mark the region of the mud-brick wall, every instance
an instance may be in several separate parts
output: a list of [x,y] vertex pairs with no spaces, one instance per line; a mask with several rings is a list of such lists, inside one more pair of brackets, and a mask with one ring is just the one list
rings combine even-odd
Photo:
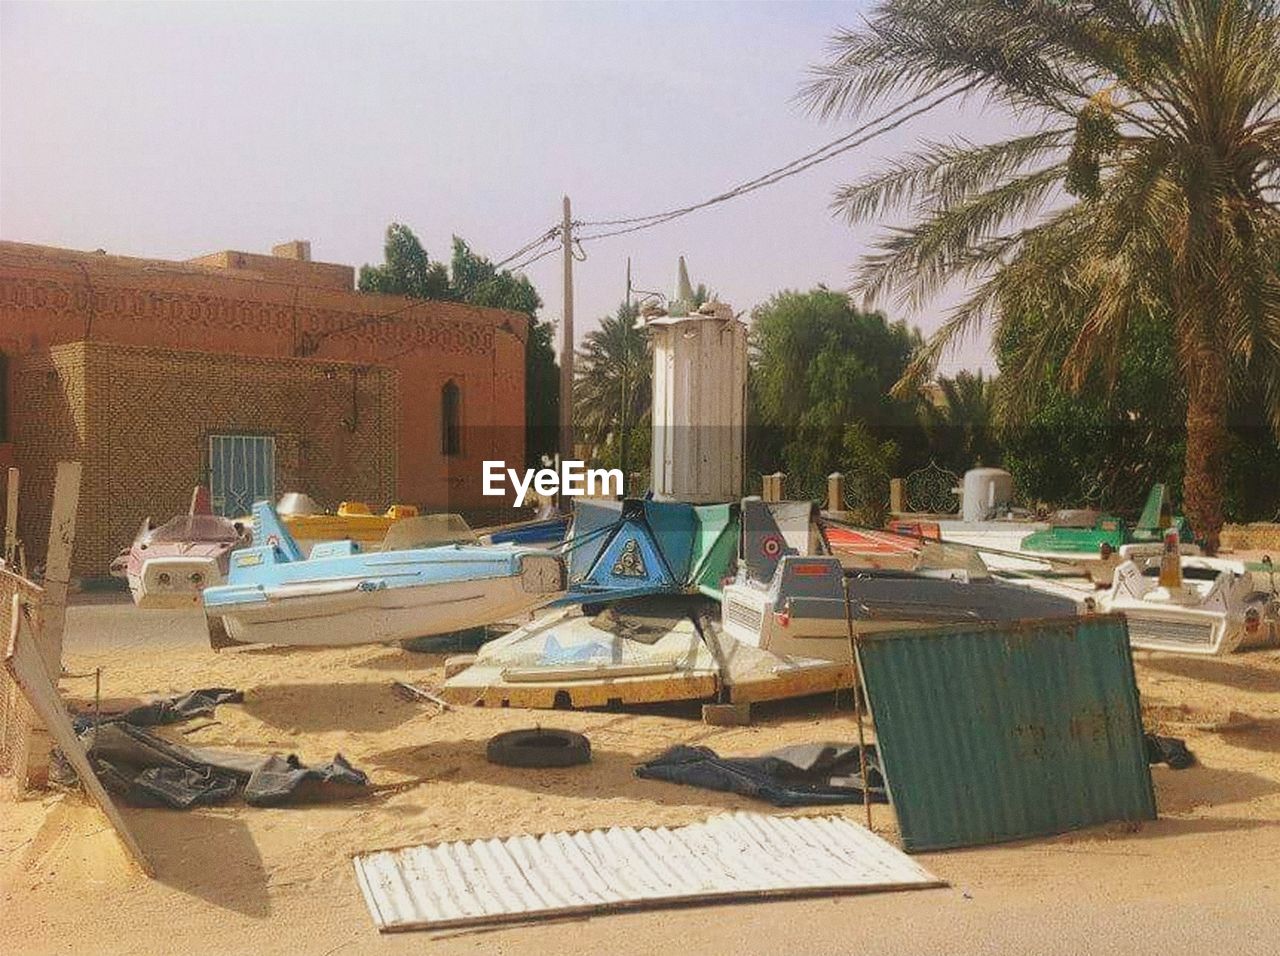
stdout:
[[[482,495],[482,461],[500,458],[516,468],[524,461],[524,417],[526,316],[498,309],[353,291],[351,267],[239,252],[218,253],[193,262],[138,259],[0,241],[0,354],[21,358],[82,340],[136,347],[360,363],[398,370],[401,415],[398,448],[397,500],[437,510],[493,509],[503,502]],[[443,454],[441,390],[451,381],[461,390],[461,453]]]
[[[396,496],[397,372],[385,367],[317,360],[218,354],[93,343],[76,343],[51,349],[48,357],[57,374],[47,382],[55,392],[48,405],[82,406],[78,428],[50,428],[62,436],[60,457],[79,457],[84,464],[73,574],[84,576],[100,575],[148,514],[161,522],[186,509],[193,485],[207,482],[209,435],[219,433],[272,435],[276,441],[276,493],[300,489],[330,508],[345,499],[365,500],[376,508],[385,508]],[[17,442],[25,458],[39,441],[41,427],[33,422]],[[40,527],[33,522],[23,537],[30,543],[47,535],[47,504]],[[47,489],[24,485],[24,502],[51,495],[51,477]],[[62,421],[75,416],[61,411]],[[74,431],[78,442],[65,440]]]
[[49,351],[39,352],[22,357],[10,365],[10,426],[14,444],[14,462],[20,471],[20,490],[18,533],[25,546],[28,565],[32,569],[42,566],[50,519],[54,481],[58,461],[87,461],[90,404],[89,383],[85,373],[86,352],[82,342]]

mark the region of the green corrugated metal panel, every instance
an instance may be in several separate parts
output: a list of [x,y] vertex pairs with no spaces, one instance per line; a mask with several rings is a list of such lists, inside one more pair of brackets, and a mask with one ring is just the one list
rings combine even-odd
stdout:
[[988,843],[1061,832],[1106,821],[1155,819],[1156,811],[1125,621],[1119,614],[1079,618],[874,634],[859,638],[858,658],[890,794],[906,850],[919,851]]

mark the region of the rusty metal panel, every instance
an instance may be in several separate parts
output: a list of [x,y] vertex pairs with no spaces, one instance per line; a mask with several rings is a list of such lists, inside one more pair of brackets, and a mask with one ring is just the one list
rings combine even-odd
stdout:
[[858,661],[874,724],[890,797],[898,818],[904,846],[910,851],[941,849],[1052,834],[1107,821],[1155,819],[1156,810],[1125,620],[1120,614],[881,633],[858,638]]
[[825,895],[946,885],[866,828],[838,817],[802,818],[739,812],[722,814],[684,827],[623,827],[436,844],[360,854],[354,858],[357,881],[376,924],[382,932],[486,925],[628,909],[769,897]]

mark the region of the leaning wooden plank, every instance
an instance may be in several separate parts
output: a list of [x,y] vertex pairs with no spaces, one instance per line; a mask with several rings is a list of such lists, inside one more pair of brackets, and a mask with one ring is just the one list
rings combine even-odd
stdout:
[[679,828],[613,828],[402,848],[357,855],[354,860],[357,884],[380,931],[469,927],[633,909],[758,898],[841,894],[933,887],[946,885],[872,832],[844,818],[778,818],[752,813],[731,813]]
[[7,482],[7,499],[5,517],[4,560],[12,568],[16,563],[18,547],[17,527],[20,481],[20,473],[18,468],[12,467],[8,469]]
[[45,603],[42,609],[41,649],[47,670],[54,674],[60,673],[66,602],[69,585],[81,479],[81,464],[77,462],[60,462],[57,467],[45,569]]
[[76,736],[69,717],[46,668],[31,633],[20,596],[14,595],[12,610],[12,624],[4,663],[7,671],[22,689],[32,707],[52,736],[75,771],[86,793],[106,816],[128,854],[146,875],[153,875],[153,868],[115,805],[92,769],[85,750]]

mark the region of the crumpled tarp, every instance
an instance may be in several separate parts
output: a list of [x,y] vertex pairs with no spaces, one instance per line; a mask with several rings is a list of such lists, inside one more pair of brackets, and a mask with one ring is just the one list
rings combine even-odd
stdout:
[[218,704],[243,701],[242,692],[227,688],[209,688],[161,699],[99,721],[96,727],[91,717],[79,716],[74,721],[77,733],[87,746],[89,758],[105,787],[133,805],[183,809],[226,802],[242,791],[246,804],[268,806],[352,796],[365,790],[369,778],[338,753],[329,763],[309,768],[294,755],[262,754],[189,746],[169,741],[146,728],[211,714]]
[[112,721],[121,720],[136,726],[150,726],[163,725],[212,714],[217,705],[224,703],[239,703],[243,701],[243,692],[230,688],[205,688],[154,700],[120,714],[103,719]]
[[[743,794],[782,807],[863,802],[863,794],[858,745],[824,742],[786,747],[756,757],[722,758],[709,748],[678,745],[635,769],[639,777]],[[865,747],[867,770],[867,788],[872,802],[888,802],[875,745]]]
[[1179,770],[1194,766],[1195,758],[1182,739],[1146,733],[1144,737],[1147,759],[1149,764],[1166,763],[1171,769]]
[[[677,745],[635,769],[638,777],[742,794],[783,807],[862,802],[859,750],[856,744],[824,742],[789,746],[756,757],[722,758],[709,748]],[[1182,739],[1145,734],[1148,763],[1166,763],[1175,771],[1194,765],[1195,759]],[[889,802],[874,743],[865,746],[869,795],[872,802]]]
[[309,767],[301,763],[294,754],[287,757],[272,754],[253,772],[245,786],[243,795],[246,802],[254,806],[273,806],[285,803],[321,800],[354,794],[367,787],[368,779],[364,772],[354,768],[339,752],[330,763],[315,767]]

